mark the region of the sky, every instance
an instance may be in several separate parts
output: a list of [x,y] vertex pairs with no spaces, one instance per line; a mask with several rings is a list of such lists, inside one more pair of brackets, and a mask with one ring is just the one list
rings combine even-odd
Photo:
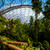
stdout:
[[[3,3],[2,3],[2,0],[0,0],[0,6],[1,8],[0,8],[0,11],[4,10],[5,9],[10,7],[10,4],[12,2],[11,6],[17,6],[18,5],[24,4],[24,5],[32,5],[32,3],[31,2],[32,0],[22,0],[22,3],[21,0],[19,1],[19,0],[14,0],[14,1],[13,0],[3,0],[4,3],[4,5],[2,6]],[[42,9],[44,7],[44,4],[42,4]],[[47,0],[42,0],[45,3]],[[41,0],[40,1],[41,1]],[[13,1],[13,2],[12,2]],[[31,4],[30,3],[31,3]],[[2,6],[2,7],[1,6]],[[44,10],[44,9],[43,10]]]
[[[11,18],[15,19],[20,18],[22,22],[23,23],[27,21],[27,23],[29,23],[30,17],[30,16],[34,16],[32,17],[35,18],[35,11],[34,11],[30,8],[22,8],[18,9],[15,9],[11,11],[6,13],[7,14],[2,15],[7,19],[11,19],[9,18],[13,19]],[[4,0],[2,1],[6,4],[3,6],[2,7],[2,8],[0,8],[0,12],[1,11],[11,6],[9,5],[12,1],[13,0]],[[13,3],[10,5],[12,6],[14,6],[21,5],[21,2],[18,0],[17,0],[13,1]],[[24,0],[26,1],[22,0],[22,5],[23,4],[25,5],[26,4],[27,5],[32,5],[31,1],[32,0]],[[41,11],[40,14],[39,13],[38,18],[43,18],[44,16]],[[1,0],[0,1],[0,7],[1,7],[2,3]],[[46,2],[48,0],[43,0],[41,1]],[[42,6],[43,7],[44,3]],[[44,10],[45,9],[43,9],[43,10]],[[12,14],[13,14],[13,15],[12,16]],[[31,4],[30,4],[30,3],[31,3]]]
[[[13,0],[15,1],[11,0],[3,0],[4,3],[8,5],[13,1],[12,5],[13,4],[21,4],[21,0],[20,1],[18,0]],[[33,0],[22,0],[22,4],[28,4]],[[2,4],[2,0],[0,0],[0,8]],[[41,0],[45,3],[47,0]]]

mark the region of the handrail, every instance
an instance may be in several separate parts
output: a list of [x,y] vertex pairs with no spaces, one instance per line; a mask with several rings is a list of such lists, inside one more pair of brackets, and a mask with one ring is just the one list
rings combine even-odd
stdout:
[[5,42],[2,42],[2,44],[6,46],[12,50],[24,50],[22,49],[12,45]]
[[0,40],[0,43],[5,42],[9,44],[15,44],[20,45],[24,45],[28,46],[29,45],[25,42],[21,42],[9,41]]
[[25,42],[20,42],[10,41],[0,40],[0,43],[6,46],[12,50],[24,50],[15,46],[11,45],[12,44],[24,45],[28,46],[29,45]]
[[5,41],[6,43],[13,44],[24,45],[28,46],[29,45],[25,42],[21,42],[9,41]]

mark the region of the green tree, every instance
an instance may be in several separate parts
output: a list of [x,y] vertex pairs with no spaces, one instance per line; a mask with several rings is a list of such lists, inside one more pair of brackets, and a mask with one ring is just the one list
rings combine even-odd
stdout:
[[3,34],[1,32],[5,29],[5,25],[6,19],[2,16],[0,16],[0,33]]
[[33,25],[33,16],[30,16],[30,25]]
[[49,38],[50,40],[50,35],[49,37],[50,33],[50,1],[48,0],[47,1],[45,7],[45,11],[42,13],[45,15],[44,19],[45,31],[45,39],[49,41],[50,41]]
[[38,30],[39,32],[38,27],[38,22],[37,18],[38,20],[38,15],[41,11],[42,10],[41,5],[41,1],[37,0],[32,0],[32,5],[33,3],[32,8],[34,11],[35,9],[35,29],[36,37],[36,41],[38,41]]

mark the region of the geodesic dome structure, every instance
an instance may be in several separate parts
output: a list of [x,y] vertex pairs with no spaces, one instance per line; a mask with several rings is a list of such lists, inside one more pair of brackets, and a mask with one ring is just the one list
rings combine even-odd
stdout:
[[32,3],[32,0],[0,0],[0,15],[2,15],[7,19],[11,19],[9,18],[13,19],[11,18],[15,19],[20,18],[22,20],[23,20],[24,23],[26,20],[29,20],[30,16],[35,16],[35,11],[32,10],[32,5],[31,7]]

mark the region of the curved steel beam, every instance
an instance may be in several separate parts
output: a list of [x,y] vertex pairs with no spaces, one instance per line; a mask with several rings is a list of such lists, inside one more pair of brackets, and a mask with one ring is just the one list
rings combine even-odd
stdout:
[[0,15],[2,15],[12,10],[22,8],[32,8],[32,6],[30,5],[20,5],[16,6],[10,7],[9,8],[4,10],[0,12]]

